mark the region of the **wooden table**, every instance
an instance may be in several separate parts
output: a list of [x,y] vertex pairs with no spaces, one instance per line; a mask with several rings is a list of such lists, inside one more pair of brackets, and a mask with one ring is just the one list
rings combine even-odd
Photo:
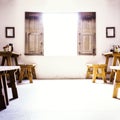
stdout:
[[15,71],[21,68],[18,66],[0,66],[0,110],[7,108],[6,107],[9,103],[8,94],[7,89],[8,87],[7,87],[6,72],[9,76],[9,82],[10,80],[9,85],[9,87],[10,87],[12,91],[13,99],[18,98],[18,94],[17,89],[15,82],[15,78],[14,74],[15,76]]
[[[112,66],[120,65],[120,53],[113,53],[113,62]],[[114,71],[112,69],[110,76],[110,81],[112,82],[114,79]],[[118,65],[117,63],[118,61]]]
[[120,89],[120,66],[110,66],[110,70],[111,69],[115,72],[114,81],[114,87],[113,94],[113,98],[117,98],[118,90],[119,87]]
[[[117,60],[119,65],[120,61],[120,53],[116,53],[110,52],[108,53],[103,53],[103,54],[106,58],[105,64],[107,65],[107,69],[108,67],[108,63],[110,58],[113,57],[112,66],[116,66],[117,64]],[[114,76],[114,71],[112,69],[111,72],[107,72],[110,73],[110,81],[113,82]]]
[[[2,64],[2,66],[5,65],[5,61],[8,63],[6,65],[10,66],[13,65],[18,65],[18,60],[17,60],[20,54],[18,54],[14,52],[4,51],[0,51],[0,55],[2,58],[1,66]],[[14,64],[13,62],[14,59]]]

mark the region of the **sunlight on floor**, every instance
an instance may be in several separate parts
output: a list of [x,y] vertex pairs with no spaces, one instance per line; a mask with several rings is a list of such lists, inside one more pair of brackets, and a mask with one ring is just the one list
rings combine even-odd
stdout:
[[[29,81],[26,81],[21,84],[18,85],[19,97],[19,99],[10,102],[10,104],[7,109],[1,112],[0,114],[4,120],[8,120],[8,117],[12,118],[12,120],[24,120],[28,119],[33,120],[73,120],[107,120],[105,119],[112,120],[119,120],[118,118],[118,114],[120,114],[120,107],[119,100],[117,99],[112,98],[113,86],[114,85],[108,84],[104,84],[102,80],[97,80],[95,84],[94,82],[93,84],[91,80],[38,80],[34,80],[33,84],[30,84]],[[6,113],[6,116],[2,115]]]

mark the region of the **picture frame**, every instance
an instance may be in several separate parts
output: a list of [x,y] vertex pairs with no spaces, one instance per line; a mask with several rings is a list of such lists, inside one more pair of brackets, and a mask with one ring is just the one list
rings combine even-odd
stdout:
[[115,27],[106,27],[106,36],[107,38],[111,38],[115,37]]
[[15,36],[15,28],[13,27],[5,27],[5,31],[6,35],[5,33],[6,37],[7,38],[14,38]]

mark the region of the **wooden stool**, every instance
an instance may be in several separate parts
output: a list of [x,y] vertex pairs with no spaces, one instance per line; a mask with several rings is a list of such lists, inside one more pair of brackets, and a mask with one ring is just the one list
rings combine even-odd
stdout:
[[36,78],[35,66],[37,65],[33,64],[19,64],[19,65],[21,69],[19,77],[19,82],[21,83],[23,78],[27,77],[29,79],[30,83],[32,83],[34,78],[35,80]]
[[106,64],[87,64],[87,73],[86,78],[87,78],[91,77],[89,76],[92,75],[92,82],[95,83],[97,76],[99,79],[99,77],[103,79],[105,84],[106,82]]

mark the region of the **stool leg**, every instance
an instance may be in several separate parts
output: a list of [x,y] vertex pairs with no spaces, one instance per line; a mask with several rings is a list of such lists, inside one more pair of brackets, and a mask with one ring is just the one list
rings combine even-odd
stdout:
[[105,84],[107,82],[106,79],[105,69],[103,67],[102,70],[102,78],[104,81]]
[[36,79],[36,76],[35,67],[33,67],[32,70],[33,79]]
[[23,78],[24,72],[25,72],[24,69],[21,68],[20,74],[19,77],[19,83],[21,83]]
[[92,76],[93,72],[93,68],[88,66],[86,75],[86,79],[89,79],[90,77],[91,74]]
[[87,68],[86,79],[90,78],[89,77],[89,67]]
[[31,68],[28,68],[28,78],[30,81],[30,83],[33,83],[32,78],[33,80],[32,72]]
[[95,67],[93,67],[93,78],[92,82],[95,83],[97,74],[97,68]]

